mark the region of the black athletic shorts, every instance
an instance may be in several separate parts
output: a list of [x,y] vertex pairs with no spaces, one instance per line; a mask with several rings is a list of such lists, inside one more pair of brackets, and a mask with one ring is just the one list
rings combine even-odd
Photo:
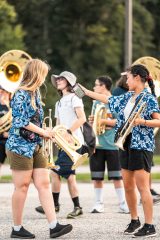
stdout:
[[91,179],[94,180],[102,180],[104,179],[105,169],[106,163],[107,165],[108,175],[108,179],[111,180],[118,180],[122,179],[121,172],[121,168],[119,158],[118,150],[112,150],[96,149],[96,152],[90,157],[90,161]]
[[131,137],[131,133],[126,140],[125,147],[125,151],[121,150],[119,150],[119,157],[121,164],[122,169],[126,169],[131,171],[143,169],[148,172],[150,173],[153,162],[153,152],[148,151],[144,150],[130,149]]
[[5,160],[6,156],[5,148],[5,144],[0,143],[0,163],[3,164]]

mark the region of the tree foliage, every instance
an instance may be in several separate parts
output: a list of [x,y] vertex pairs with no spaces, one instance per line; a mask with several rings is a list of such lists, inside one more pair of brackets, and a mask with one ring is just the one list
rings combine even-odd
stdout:
[[[124,63],[124,48],[125,14],[125,0],[75,0],[37,0],[8,0],[8,2],[14,6],[18,15],[18,21],[23,27],[26,33],[24,40],[28,53],[33,57],[38,57],[48,61],[52,68],[51,72],[58,74],[62,71],[67,70],[71,71],[78,76],[78,81],[86,85],[91,88],[93,86],[95,78],[99,75],[109,74],[115,80],[119,77],[120,73],[123,69]],[[159,14],[160,8],[156,8],[160,0],[133,0],[133,60],[146,55],[150,55],[154,57],[159,49],[159,36],[156,30],[159,25]],[[48,79],[47,106],[53,106],[57,96],[51,86]],[[149,8],[149,4],[152,4],[152,9]]]
[[25,33],[22,29],[22,28],[21,24],[17,24],[17,14],[15,10],[14,6],[9,5],[6,1],[7,0],[1,0],[0,3],[0,55],[9,50],[14,49],[20,49],[24,50],[25,49],[25,45],[23,41],[23,38]]

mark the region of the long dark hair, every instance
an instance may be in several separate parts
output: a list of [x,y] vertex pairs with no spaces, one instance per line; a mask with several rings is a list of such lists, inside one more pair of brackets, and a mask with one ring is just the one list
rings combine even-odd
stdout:
[[155,86],[152,78],[149,73],[148,69],[143,65],[139,64],[135,65],[134,65],[127,69],[127,72],[131,72],[132,75],[135,76],[139,75],[141,79],[141,80],[143,83],[148,82],[148,84],[151,90],[152,95],[156,96],[155,91]]

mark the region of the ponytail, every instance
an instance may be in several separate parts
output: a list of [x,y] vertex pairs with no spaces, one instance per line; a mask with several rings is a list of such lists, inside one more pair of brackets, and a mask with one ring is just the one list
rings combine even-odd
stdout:
[[141,81],[145,83],[146,82],[148,82],[148,84],[151,90],[152,95],[156,97],[155,90],[155,86],[152,78],[149,74],[149,72],[148,70],[145,66],[141,64],[139,64],[131,66],[128,70],[127,68],[127,71],[130,71],[133,76],[139,75],[141,77]]
[[155,89],[155,85],[151,76],[148,75],[146,79],[151,90],[152,95],[156,97]]

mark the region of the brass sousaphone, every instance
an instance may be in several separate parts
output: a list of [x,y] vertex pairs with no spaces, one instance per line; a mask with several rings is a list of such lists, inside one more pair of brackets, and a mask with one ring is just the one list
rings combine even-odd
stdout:
[[158,98],[160,95],[160,61],[158,59],[148,56],[144,56],[146,57],[142,57],[136,60],[132,65],[141,64],[145,66],[148,70],[149,71],[151,76],[153,80],[155,85],[155,89],[156,95]]
[[12,50],[5,52],[0,58],[0,86],[5,90],[12,93],[17,89],[20,84],[22,77],[23,72],[26,65],[28,61],[32,59],[26,52],[19,50]]
[[[26,65],[28,61],[32,59],[26,52],[19,50],[10,50],[3,54],[0,58],[0,87],[6,91],[12,93],[17,89],[20,84],[25,66]],[[12,112],[10,108],[9,111],[5,115],[0,118],[0,133],[2,133],[6,131],[10,128],[12,119]]]

